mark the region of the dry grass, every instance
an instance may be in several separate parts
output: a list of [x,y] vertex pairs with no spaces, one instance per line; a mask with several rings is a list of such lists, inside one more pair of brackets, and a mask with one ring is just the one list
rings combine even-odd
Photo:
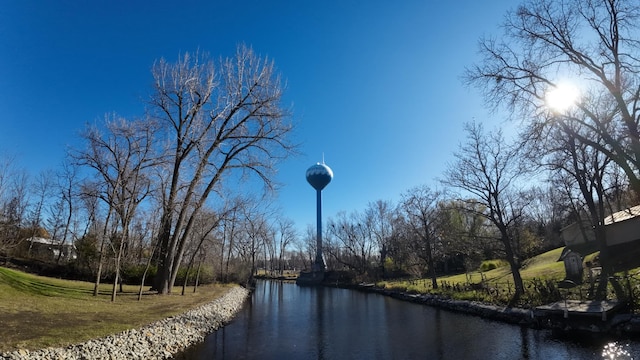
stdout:
[[145,293],[140,301],[137,301],[139,286],[124,286],[123,293],[119,293],[115,302],[111,302],[111,284],[101,285],[99,297],[92,296],[93,283],[55,279],[37,276],[10,269],[0,267],[0,352],[18,349],[34,349],[53,346],[64,346],[142,326],[160,319],[181,313],[202,304],[209,302],[222,295],[230,288],[226,285],[216,285],[202,286],[194,293],[192,288],[187,289],[184,296],[179,295],[181,288],[175,288],[176,295],[163,296]]

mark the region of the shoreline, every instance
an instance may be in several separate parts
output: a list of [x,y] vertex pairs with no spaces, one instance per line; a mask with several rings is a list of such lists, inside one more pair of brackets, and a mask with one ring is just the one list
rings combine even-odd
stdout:
[[[238,285],[219,298],[182,314],[160,320],[137,329],[131,329],[115,334],[81,343],[63,347],[34,350],[17,350],[0,354],[1,360],[46,359],[168,359],[173,358],[192,346],[202,342],[210,334],[218,330],[234,318],[252,291]],[[624,313],[615,314],[610,320],[586,329],[559,328],[550,324],[541,323],[535,316],[534,309],[518,308],[494,305],[475,301],[455,300],[428,294],[414,294],[378,288],[369,284],[330,284],[326,283],[321,285],[378,294],[401,300],[434,307],[464,314],[535,329],[559,330],[568,333],[575,333],[600,336],[606,335],[618,338],[640,338],[640,315]],[[278,281],[292,281],[289,279],[268,279]]]
[[581,334],[606,335],[618,338],[640,338],[640,315],[625,313],[614,314],[608,321],[603,321],[598,324],[592,323],[588,326],[582,327],[572,326],[569,321],[562,323],[554,323],[542,321],[535,313],[535,309],[529,309],[496,305],[474,301],[456,300],[429,294],[414,294],[378,288],[369,284],[337,284],[325,284],[321,286],[337,287],[378,294],[401,300],[429,306],[495,321],[503,322],[535,329],[559,331],[565,334]]
[[238,285],[219,298],[182,314],[160,320],[137,329],[132,329],[97,339],[90,340],[86,342],[63,347],[34,350],[17,350],[5,353],[0,353],[0,359],[6,360],[49,359],[169,359],[191,346],[204,341],[205,337],[227,324],[240,310],[250,294],[249,290]]

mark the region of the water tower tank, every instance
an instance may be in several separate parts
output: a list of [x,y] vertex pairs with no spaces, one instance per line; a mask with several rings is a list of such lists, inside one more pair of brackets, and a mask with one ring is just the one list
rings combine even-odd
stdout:
[[317,163],[309,168],[306,173],[306,178],[310,185],[316,189],[320,191],[332,180],[333,176],[333,172],[328,166],[323,163]]

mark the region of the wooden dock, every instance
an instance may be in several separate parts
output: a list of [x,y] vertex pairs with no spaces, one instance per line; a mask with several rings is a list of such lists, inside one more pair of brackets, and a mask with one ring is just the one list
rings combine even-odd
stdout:
[[610,325],[610,321],[615,313],[622,309],[625,304],[618,301],[592,301],[566,300],[536,307],[534,310],[534,316],[539,322],[543,322],[552,327],[565,330],[579,330],[595,332],[603,331],[608,329]]

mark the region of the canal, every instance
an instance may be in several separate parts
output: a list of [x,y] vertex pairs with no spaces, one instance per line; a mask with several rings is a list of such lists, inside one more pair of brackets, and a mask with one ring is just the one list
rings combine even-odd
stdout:
[[535,330],[497,322],[403,301],[377,294],[344,289],[315,287],[300,287],[292,283],[273,281],[259,281],[253,295],[230,324],[207,337],[205,342],[190,349],[182,355],[182,359],[544,359],[640,359],[640,343],[628,341],[609,341],[603,338],[579,339],[559,339],[547,331]]

